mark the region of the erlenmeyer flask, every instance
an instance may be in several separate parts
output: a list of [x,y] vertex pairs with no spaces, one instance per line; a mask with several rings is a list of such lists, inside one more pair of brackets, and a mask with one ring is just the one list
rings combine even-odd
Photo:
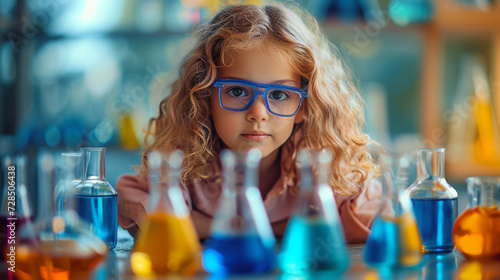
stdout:
[[500,177],[488,176],[484,177],[469,177],[466,179],[468,191],[468,205],[464,212],[459,216],[453,226],[453,239],[458,250],[462,252],[468,259],[485,260],[500,259]]
[[118,225],[117,218],[117,194],[114,188],[105,180],[105,148],[98,147],[92,148],[82,148],[82,181],[74,190],[74,196],[77,212],[80,218],[90,225],[93,232],[106,243],[109,249],[113,249],[117,242],[117,229]]
[[393,152],[380,150],[378,155],[380,168],[381,172],[380,181],[382,185],[383,195],[381,205],[375,218],[363,252],[363,258],[366,264],[372,267],[381,268],[395,266],[411,267],[420,263],[422,259],[422,253],[421,249],[422,245],[410,198],[405,191],[407,184],[408,169],[410,161],[408,155],[400,155]]
[[7,270],[0,273],[1,279],[13,279],[14,274],[19,279],[31,279],[21,276],[25,276],[23,271],[30,271],[26,263],[20,263],[17,260],[22,252],[21,248],[25,244],[33,244],[32,239],[20,236],[20,232],[29,228],[32,230],[33,224],[33,219],[27,189],[27,158],[23,155],[16,156],[4,156],[2,160],[3,182],[4,186],[2,196],[0,218],[0,249],[1,247],[0,255],[1,261],[7,263]]
[[457,199],[458,195],[455,189],[448,184],[444,176],[444,148],[422,148],[417,150],[417,179],[407,190],[412,202],[423,246],[423,252],[451,252],[454,248],[454,244],[452,238],[452,230],[453,224],[457,216]]
[[185,276],[191,275],[197,272],[201,266],[201,248],[198,237],[181,191],[179,187],[179,174],[183,159],[183,154],[179,151],[175,151],[168,156],[167,163],[159,152],[154,151],[149,154],[148,159],[150,167],[150,195],[151,199],[148,208],[149,214],[141,225],[141,230],[131,254],[130,260],[132,270],[137,274],[143,276],[162,276],[170,274],[177,274]]
[[342,273],[348,268],[350,256],[346,244],[343,229],[339,217],[337,207],[332,189],[329,185],[329,173],[332,156],[326,150],[314,152],[304,150],[299,153],[298,158],[301,168],[301,181],[299,198],[293,214],[286,228],[278,257],[279,266],[282,272],[289,274],[300,274],[318,270],[332,270],[338,273]]
[[[47,206],[47,213],[36,220],[33,228],[23,228],[19,234],[22,240],[31,240],[31,242],[22,244],[18,247],[17,258],[18,268],[25,267],[19,271],[26,274],[19,274],[24,279],[87,279],[95,266],[103,259],[107,252],[107,247],[98,237],[88,230],[88,226],[82,224],[78,216],[74,210],[66,209],[62,211],[55,212],[54,191],[55,193],[54,166],[53,158],[50,154],[43,152],[38,163],[39,167],[39,178],[45,195]],[[72,181],[72,176],[63,176],[61,180]],[[74,204],[69,202],[68,206]]]
[[[81,152],[67,152],[61,154],[60,160],[55,173],[59,173],[63,176],[72,176],[58,181],[59,182],[56,188],[55,198],[56,204],[56,211],[63,211],[67,207],[71,209],[75,209],[75,205],[69,205],[68,207],[66,204],[75,199],[70,198],[73,194],[76,187],[80,184],[82,176],[81,157]],[[71,182],[67,180],[71,178]]]
[[247,154],[241,154],[228,150],[221,151],[221,160],[223,168],[223,194],[219,200],[218,207],[212,226],[210,238],[206,241],[202,259],[205,270],[210,273],[219,275],[228,274],[245,273],[249,274],[270,272],[274,268],[275,262],[275,240],[259,189],[257,188],[258,176],[258,168],[262,154],[258,149],[251,149]]

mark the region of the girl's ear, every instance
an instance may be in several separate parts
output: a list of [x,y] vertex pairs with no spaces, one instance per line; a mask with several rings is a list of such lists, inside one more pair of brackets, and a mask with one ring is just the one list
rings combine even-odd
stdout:
[[295,119],[294,118],[294,123],[297,124],[301,122],[302,122],[305,108],[305,102],[303,102],[297,113],[294,117]]

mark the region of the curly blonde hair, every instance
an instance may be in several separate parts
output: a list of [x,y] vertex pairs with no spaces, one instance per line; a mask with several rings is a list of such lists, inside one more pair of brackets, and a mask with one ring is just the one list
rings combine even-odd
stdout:
[[[252,5],[236,5],[223,7],[212,20],[197,30],[195,34],[197,40],[194,47],[183,60],[178,77],[173,84],[169,95],[159,103],[159,117],[152,118],[147,129],[145,143],[153,136],[152,143],[147,145],[142,160],[141,173],[146,174],[148,169],[147,156],[150,151],[157,150],[168,153],[176,149],[182,150],[185,156],[181,178],[184,183],[194,179],[209,180],[214,166],[220,166],[218,155],[221,149],[221,143],[211,119],[209,99],[210,87],[217,75],[217,68],[231,63],[231,53],[263,43],[271,43],[272,49],[285,58],[302,79],[302,87],[307,87],[309,96],[304,103],[304,120],[295,126],[290,138],[300,135],[301,140],[294,144],[290,139],[285,144],[287,149],[292,149],[293,162],[300,148],[320,149],[329,148],[333,153],[334,159],[331,164],[330,182],[334,191],[341,195],[355,195],[374,167],[366,148],[370,138],[361,131],[364,124],[362,100],[348,73],[337,55],[338,51],[320,31],[316,20],[309,14],[274,4],[262,6]],[[296,173],[295,169],[289,172]]]

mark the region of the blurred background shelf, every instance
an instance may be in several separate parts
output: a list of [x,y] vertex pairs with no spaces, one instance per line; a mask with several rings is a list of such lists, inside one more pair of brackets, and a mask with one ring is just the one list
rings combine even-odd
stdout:
[[500,166],[491,166],[485,165],[471,161],[467,162],[450,162],[450,161],[446,163],[445,169],[445,173],[450,181],[455,182],[463,181],[466,178],[472,176],[500,176]]
[[[468,42],[480,42],[477,46],[457,52],[462,54],[467,53],[480,53],[486,61],[486,69],[490,84],[492,99],[491,99],[496,119],[500,121],[500,2],[496,0],[488,10],[479,10],[458,4],[457,1],[447,0],[435,1],[436,11],[434,19],[423,27],[423,46],[422,81],[420,105],[421,122],[420,131],[425,142],[431,146],[444,146],[448,137],[446,124],[443,115],[451,110],[451,105],[449,101],[460,89],[451,89],[446,80],[450,75],[459,76],[458,70],[448,67],[451,59],[458,60],[459,56],[454,57],[446,54],[450,46],[448,42],[460,38],[465,42],[461,45],[472,45]],[[454,160],[447,159],[447,166],[446,173],[455,181],[463,181],[467,176],[478,175],[500,175],[500,166],[485,166],[471,160]],[[495,129],[498,133],[500,129],[497,121]]]
[[477,32],[482,33],[493,32],[497,32],[500,25],[500,6],[498,1],[493,1],[493,5],[486,10],[476,9],[472,9],[466,6],[457,4],[457,1],[447,0],[441,0],[439,1],[435,1],[436,7],[436,13],[433,22],[437,27],[440,30],[447,32],[455,32],[466,33]]

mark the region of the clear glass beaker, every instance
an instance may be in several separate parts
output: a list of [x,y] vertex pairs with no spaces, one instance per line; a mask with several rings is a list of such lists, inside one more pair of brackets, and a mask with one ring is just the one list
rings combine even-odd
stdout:
[[221,151],[221,160],[223,168],[223,193],[219,201],[218,206],[212,226],[210,238],[206,242],[202,260],[205,270],[210,273],[220,275],[238,273],[268,273],[275,267],[275,240],[269,220],[262,199],[261,194],[257,186],[258,180],[258,168],[262,155],[258,149],[251,149],[247,154],[241,154],[228,150]]
[[91,230],[106,243],[109,249],[115,248],[117,240],[117,229],[118,225],[117,218],[117,194],[114,188],[105,180],[105,153],[106,149],[101,147],[95,147],[91,148],[81,148],[82,158],[82,180],[75,189],[73,193],[76,205],[76,210],[80,218],[91,226]]
[[30,245],[32,240],[20,236],[21,231],[27,230],[27,228],[33,228],[33,219],[31,205],[28,194],[27,179],[27,159],[25,155],[12,155],[2,157],[3,188],[0,212],[0,260],[7,263],[7,270],[0,272],[0,276],[11,279],[13,274],[20,279],[28,279],[21,270],[29,270],[24,264],[17,261],[19,254],[23,252],[18,250],[25,244]]
[[410,162],[409,158],[406,154],[400,155],[394,151],[378,150],[378,157],[381,174],[379,178],[382,186],[383,195],[380,207],[372,225],[371,231],[366,242],[363,254],[364,261],[370,266],[378,268],[397,266],[410,267],[418,264],[422,261],[421,241],[411,202],[409,197],[405,190],[408,183],[408,169]]
[[150,169],[149,176],[151,201],[148,206],[148,215],[141,225],[141,231],[138,236],[130,257],[131,267],[135,274],[142,276],[162,276],[173,274],[188,276],[197,272],[201,267],[201,246],[182,193],[179,187],[179,174],[183,159],[182,151],[173,151],[166,160],[160,152],[154,151],[148,155]]
[[332,157],[328,151],[313,151],[301,150],[298,157],[301,168],[301,180],[299,198],[292,216],[285,231],[278,258],[280,270],[287,274],[302,274],[308,272],[320,270],[331,270],[341,274],[349,267],[350,258],[332,189],[329,184],[329,174]]
[[411,199],[422,242],[422,250],[425,252],[449,252],[453,250],[454,246],[452,238],[452,228],[457,216],[457,199],[458,195],[455,189],[448,184],[444,176],[445,152],[445,148],[421,148],[417,150],[417,180],[408,188],[407,192]]
[[458,217],[453,227],[453,239],[458,250],[464,254],[468,259],[495,259],[500,258],[500,211],[498,207],[500,206],[500,177],[489,176],[491,177],[469,177],[466,179],[468,192],[468,205],[464,212]]

